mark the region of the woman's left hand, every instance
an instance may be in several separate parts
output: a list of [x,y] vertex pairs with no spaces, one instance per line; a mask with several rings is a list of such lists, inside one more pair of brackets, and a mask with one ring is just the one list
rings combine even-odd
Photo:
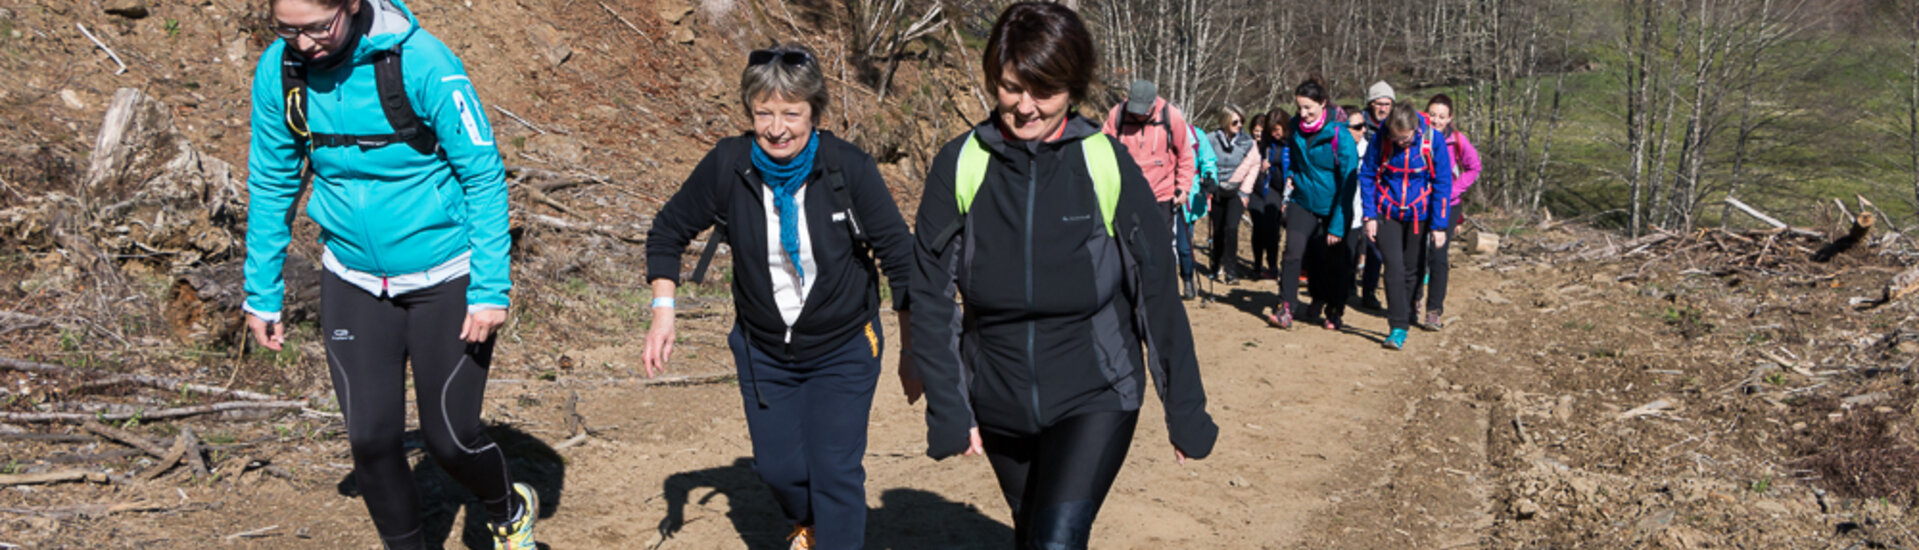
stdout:
[[1187,462],[1187,458],[1182,451],[1181,451],[1175,446],[1174,450],[1177,461],[1178,464],[1182,466]]
[[1434,231],[1432,234],[1432,243],[1435,248],[1444,248],[1447,244],[1447,233],[1440,231]]
[[461,339],[470,343],[479,343],[487,341],[496,329],[506,322],[506,309],[487,309],[468,314],[465,319],[461,334]]

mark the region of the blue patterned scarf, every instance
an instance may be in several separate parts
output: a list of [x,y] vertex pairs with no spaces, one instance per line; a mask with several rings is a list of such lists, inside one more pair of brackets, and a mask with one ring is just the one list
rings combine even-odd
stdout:
[[800,260],[799,225],[802,221],[795,195],[812,172],[820,137],[816,129],[809,138],[808,144],[796,157],[783,164],[776,162],[766,154],[755,139],[751,155],[753,165],[765,184],[774,194],[774,200],[780,223],[781,244],[803,285],[806,276]]

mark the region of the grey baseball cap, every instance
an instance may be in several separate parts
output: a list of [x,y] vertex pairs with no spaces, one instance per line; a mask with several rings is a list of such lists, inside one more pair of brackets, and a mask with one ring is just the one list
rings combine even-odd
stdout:
[[1131,85],[1125,110],[1129,114],[1140,116],[1147,116],[1151,114],[1153,105],[1157,99],[1157,87],[1153,82],[1142,79],[1134,81]]

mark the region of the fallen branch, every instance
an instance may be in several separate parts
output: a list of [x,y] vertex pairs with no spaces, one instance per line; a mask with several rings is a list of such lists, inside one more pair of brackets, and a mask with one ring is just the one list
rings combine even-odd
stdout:
[[536,132],[541,135],[547,134],[548,132],[534,125],[516,114],[497,104],[493,104],[495,109],[523,126]]
[[171,449],[153,466],[136,477],[139,481],[150,481],[181,462],[190,449],[187,444],[188,440],[184,437],[178,437]]
[[[174,508],[164,504],[150,502],[126,502],[122,503],[77,505],[36,508],[26,508],[16,507],[0,508],[0,512],[22,515],[29,515],[61,519],[77,516],[95,518],[122,512],[136,512],[168,510]],[[204,503],[193,506],[204,508],[212,505]]]
[[1657,415],[1674,407],[1667,399],[1660,399],[1640,406],[1617,415],[1616,420],[1624,420],[1651,415]]
[[184,463],[192,468],[193,475],[202,476],[209,475],[210,471],[203,456],[203,449],[197,436],[190,428],[183,428],[177,440],[176,446],[185,446],[187,451],[183,457]]
[[1734,207],[1754,218],[1787,233],[1821,240],[1825,240],[1825,234],[1815,231],[1795,228],[1786,223],[1766,214],[1747,204],[1735,198],[1729,196],[1724,199],[1725,203]]
[[101,41],[80,23],[75,23],[76,26],[82,34],[96,45],[107,53],[110,57],[119,67],[115,74],[124,74],[129,68],[114,51]]
[[304,407],[307,403],[304,399],[297,401],[233,401],[200,406],[172,408],[148,412],[133,412],[102,414],[98,415],[83,413],[18,413],[12,412],[0,413],[0,418],[12,422],[29,422],[34,423],[57,422],[78,423],[92,420],[109,421],[121,421],[136,417],[147,420],[178,418],[238,410],[283,409],[296,409]]
[[88,443],[96,441],[96,437],[84,435],[40,433],[0,433],[0,441],[11,440],[59,443]]
[[525,219],[546,227],[564,230],[594,233],[633,244],[645,244],[645,238],[626,235],[619,233],[612,227],[581,222],[571,222],[555,217],[538,214],[528,213]]
[[509,175],[519,177],[538,178],[546,181],[541,181],[534,183],[522,183],[522,185],[545,192],[552,192],[571,187],[593,183],[610,183],[604,178],[594,175],[574,176],[541,169],[522,166],[508,165],[504,171]]
[[650,40],[651,37],[604,2],[599,2],[599,5],[606,11],[630,29],[639,34],[642,38],[646,38]]
[[81,425],[83,429],[107,439],[130,446],[145,452],[157,458],[166,457],[167,451],[142,437],[95,422],[87,422]]
[[1893,277],[1883,289],[1881,295],[1877,298],[1854,298],[1849,301],[1854,308],[1861,309],[1871,309],[1900,299],[1919,291],[1919,267],[1915,267]]
[[223,539],[230,541],[248,538],[254,538],[268,536],[270,532],[279,528],[278,524],[270,526],[236,533],[228,535]]
[[37,316],[10,311],[0,311],[0,334],[19,330],[39,327],[53,324],[53,320]]
[[224,396],[253,401],[273,401],[276,397],[259,393],[194,383],[175,378],[128,374],[117,374],[85,369],[77,369],[56,365],[0,357],[0,370],[8,370],[63,375],[105,375],[105,378],[84,382],[77,388],[91,388],[124,384],[130,384],[177,392],[185,392]]
[[89,481],[97,483],[108,483],[108,476],[103,473],[74,470],[33,474],[0,475],[0,486],[31,485],[55,483],[73,481]]

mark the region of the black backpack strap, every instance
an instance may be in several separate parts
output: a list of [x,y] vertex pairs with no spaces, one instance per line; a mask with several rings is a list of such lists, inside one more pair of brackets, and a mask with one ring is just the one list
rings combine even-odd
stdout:
[[309,128],[307,120],[306,71],[304,61],[300,60],[290,47],[285,49],[282,59],[282,93],[285,122],[298,148],[304,153],[309,141]]
[[[691,283],[704,283],[705,275],[716,254],[719,244],[727,239],[728,218],[734,182],[722,182],[712,231],[690,278]],[[739,172],[740,177],[750,179],[757,183],[758,177],[748,168]]]
[[840,171],[832,170],[825,174],[823,181],[826,181],[833,192],[835,218],[843,216],[855,245],[862,249],[870,248],[870,243],[857,214],[849,189],[845,183]]
[[437,136],[427,127],[414,109],[406,92],[401,56],[398,50],[387,50],[377,55],[374,65],[380,104],[385,117],[394,132],[389,134],[362,135],[319,133],[311,132],[307,121],[306,72],[305,64],[289,48],[283,56],[282,74],[286,121],[296,141],[303,150],[308,148],[356,146],[366,150],[404,142],[423,155],[436,155],[439,147]]
[[406,143],[422,155],[435,155],[438,150],[438,140],[436,135],[424,125],[411,103],[406,90],[400,53],[398,49],[383,51],[375,62],[376,81],[382,109],[394,133],[387,137],[389,141],[373,147],[399,142]]

